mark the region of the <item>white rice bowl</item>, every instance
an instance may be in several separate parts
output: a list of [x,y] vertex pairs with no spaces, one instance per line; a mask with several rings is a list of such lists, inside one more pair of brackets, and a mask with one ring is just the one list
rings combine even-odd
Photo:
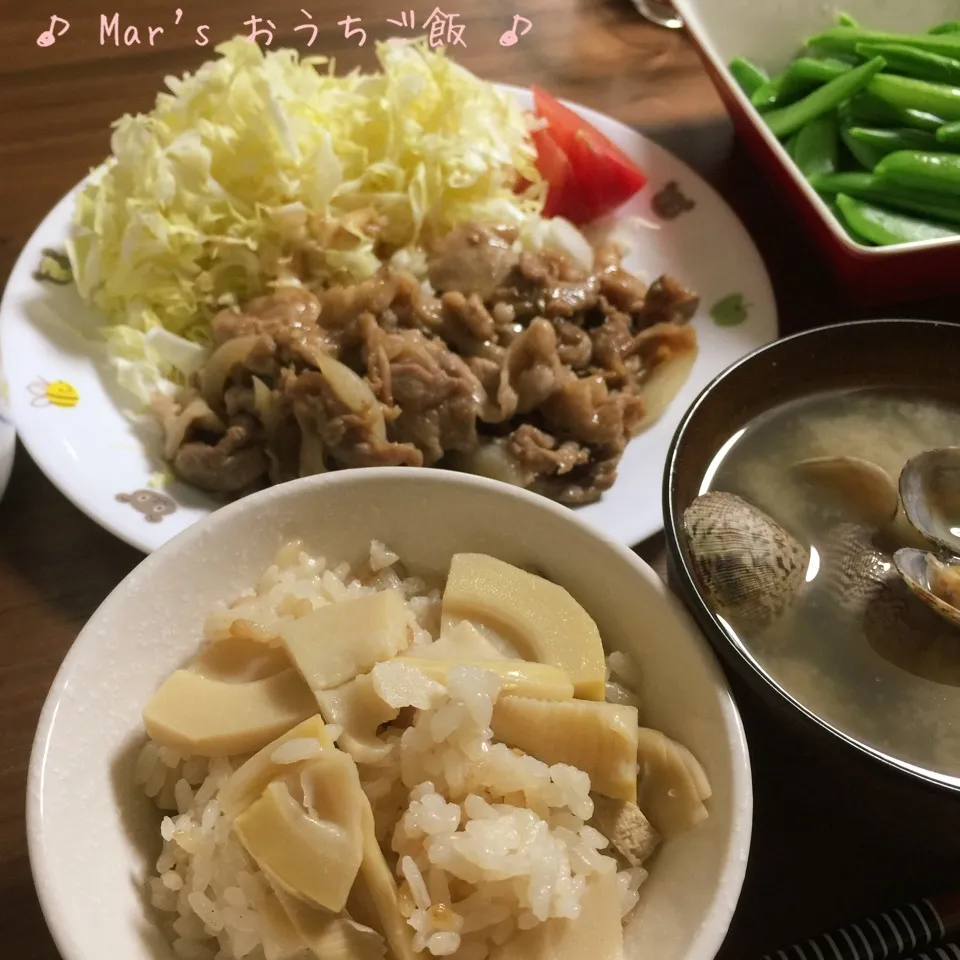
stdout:
[[[272,960],[277,950],[255,906],[264,877],[254,870],[217,804],[216,791],[232,770],[229,760],[193,760],[144,742],[140,712],[160,683],[196,651],[200,624],[210,638],[240,616],[224,603],[258,585],[257,622],[388,585],[403,588],[415,643],[430,643],[440,594],[417,576],[401,582],[392,569],[398,557],[416,574],[443,577],[453,552],[483,552],[541,572],[570,591],[596,620],[606,643],[628,651],[643,668],[645,721],[689,747],[702,763],[713,788],[709,821],[663,846],[650,867],[620,870],[617,880],[626,927],[625,958],[709,960],[720,945],[742,884],[752,813],[748,758],[736,710],[713,656],[639,560],[591,532],[566,509],[504,485],[454,474],[406,469],[340,473],[274,488],[223,509],[146,560],[113,592],[84,630],[61,669],[44,710],[31,763],[28,820],[31,859],[42,905],[64,960],[263,957]],[[452,672],[446,686],[395,674],[390,663],[373,671],[383,697],[423,708],[383,762],[360,765],[361,783],[372,802],[382,843],[397,855],[403,906],[424,956],[453,954],[471,960],[516,932],[553,917],[575,916],[589,876],[619,870],[601,835],[586,823],[593,811],[586,774],[561,764],[551,767],[490,742],[489,719],[500,687],[495,675],[467,668]],[[439,909],[452,883],[471,894],[456,918]],[[311,744],[293,740],[284,746],[286,763],[303,759]],[[178,810],[164,820],[147,796],[164,795]],[[336,561],[331,569],[294,549],[276,552],[296,538],[311,555]],[[77,830],[84,817],[98,820],[98,831]],[[363,585],[350,575],[363,564]]]
[[[468,666],[452,669],[446,687],[428,678],[414,666],[396,660],[375,666],[370,674],[375,692],[390,708],[419,710],[411,726],[380,734],[386,744],[382,758],[347,744],[359,767],[361,784],[371,802],[380,843],[396,855],[402,908],[413,931],[413,950],[433,956],[456,955],[457,960],[485,960],[491,949],[517,933],[553,918],[577,919],[590,877],[615,872],[623,919],[635,908],[647,871],[640,866],[618,870],[616,858],[600,853],[610,842],[588,823],[594,809],[588,774],[566,764],[549,765],[494,741],[490,723],[501,686],[497,675]],[[283,945],[258,905],[271,884],[246,855],[218,801],[218,792],[243,759],[196,759],[148,740],[136,761],[134,780],[162,809],[177,808],[157,825],[165,844],[148,883],[149,897],[177,957],[192,960],[281,960]],[[203,625],[203,641],[218,642],[239,634],[270,637],[284,621],[300,618],[323,606],[398,587],[403,593],[413,654],[424,653],[439,635],[441,592],[418,577],[400,577],[402,558],[375,539],[368,560],[357,569],[306,553],[297,542],[284,545],[252,590],[214,606]],[[320,752],[316,740],[284,742],[271,756],[277,763],[292,764]],[[341,740],[343,729],[327,725],[332,740]]]

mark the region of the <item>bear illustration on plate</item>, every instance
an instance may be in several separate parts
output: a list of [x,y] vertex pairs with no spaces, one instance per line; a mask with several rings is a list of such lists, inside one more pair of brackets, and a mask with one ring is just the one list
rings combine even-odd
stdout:
[[128,503],[136,510],[141,513],[148,522],[155,523],[159,522],[166,516],[175,512],[177,505],[170,497],[158,492],[140,488],[132,493],[121,493],[116,495],[116,500],[122,503]]

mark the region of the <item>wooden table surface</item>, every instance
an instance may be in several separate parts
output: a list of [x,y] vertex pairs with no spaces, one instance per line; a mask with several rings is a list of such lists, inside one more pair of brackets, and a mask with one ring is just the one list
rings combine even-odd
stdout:
[[[373,65],[373,40],[404,31],[385,23],[412,7],[420,27],[434,3],[342,0],[229,3],[194,0],[175,26],[177,1],[129,0],[119,14],[119,46],[107,35],[101,44],[101,6],[88,0],[61,0],[55,5],[20,5],[0,20],[0,281],[5,280],[19,250],[48,208],[108,152],[109,123],[123,113],[149,109],[165,75],[196,67],[222,39],[251,29],[243,23],[254,15],[276,26],[273,46],[294,45],[306,52],[310,31],[294,32],[305,5],[319,31],[312,52],[334,53],[343,68]],[[526,85],[535,83],[636,126],[693,164],[723,192],[753,233],[773,275],[784,332],[870,314],[849,306],[752,164],[736,149],[720,103],[684,35],[646,25],[626,0],[456,0],[442,9],[459,15],[465,47],[456,47],[457,59],[486,78]],[[117,582],[140,560],[140,555],[97,527],[59,494],[20,448],[12,482],[0,506],[0,917],[1,955],[26,960],[54,960],[58,956],[45,927],[31,881],[24,830],[24,789],[30,746],[41,706],[59,664],[78,631]],[[754,758],[756,804],[753,848],[743,895],[721,958],[756,958],[766,950],[888,904],[891,898],[919,895],[956,883],[957,861],[897,830],[870,825],[860,814],[858,791],[823,781],[809,752],[786,750],[751,696],[736,686]],[[920,302],[897,307],[898,316],[947,317],[953,312],[948,302]],[[497,43],[518,13],[533,26],[512,48]],[[36,44],[55,11],[70,27],[49,46]],[[662,573],[664,548],[662,536],[640,546],[640,553]],[[368,33],[365,45],[337,24],[349,15]],[[134,25],[141,43],[125,46],[121,35]],[[202,23],[212,44],[204,49],[196,43]],[[92,820],[95,811],[77,811],[78,828]],[[895,813],[908,822],[912,811],[906,806]],[[147,29],[162,26],[150,46]]]

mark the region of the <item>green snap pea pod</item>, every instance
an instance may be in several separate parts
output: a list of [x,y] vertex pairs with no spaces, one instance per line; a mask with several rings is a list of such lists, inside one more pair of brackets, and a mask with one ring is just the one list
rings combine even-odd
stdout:
[[806,48],[806,56],[812,59],[825,60],[841,63],[850,66],[855,66],[862,62],[854,50],[849,52],[832,48],[822,48],[808,45]]
[[960,32],[960,21],[954,20],[935,25],[926,32],[931,35],[939,35],[956,33]]
[[851,65],[840,61],[828,60],[819,60],[812,58],[800,58],[792,63],[784,73],[770,80],[755,91],[751,98],[753,104],[759,109],[764,110],[787,105],[819,86],[832,80],[851,69]]
[[858,94],[840,107],[841,116],[848,125],[861,126],[880,126],[907,127],[936,132],[946,121],[941,117],[920,111],[894,106],[865,91]]
[[902,108],[918,110],[941,117],[946,121],[960,120],[960,87],[950,86],[889,74],[872,77],[867,89],[870,93],[887,102]]
[[742,57],[736,57],[729,63],[729,68],[735,79],[741,88],[748,97],[752,96],[755,91],[769,81],[769,76],[763,68]]
[[865,43],[856,45],[857,53],[866,60],[876,56],[883,56],[887,63],[889,71],[907,77],[947,84],[960,84],[960,60],[900,44],[884,43]]
[[787,73],[793,76],[796,80],[814,83],[825,83],[851,70],[851,63],[831,58],[822,59],[807,57],[801,57],[794,61],[788,69]]
[[844,215],[842,210],[838,202],[838,195],[831,198],[830,209],[840,225],[844,228],[846,233],[856,242],[867,247],[875,247],[875,243],[856,231]]
[[821,196],[821,198],[827,206],[834,217],[846,230],[847,233],[851,235],[854,240],[863,243],[869,243],[851,232],[844,220],[838,205],[837,205],[835,196]]
[[863,192],[880,182],[874,175],[862,172],[839,172],[832,174],[817,174],[810,177],[810,184],[815,190],[823,194],[832,195],[844,193],[858,197],[862,195],[867,198]]
[[862,143],[851,135],[851,128],[844,126],[840,126],[840,137],[849,152],[857,163],[866,170],[873,171],[885,154],[872,145]]
[[842,74],[793,104],[770,112],[764,117],[772,132],[779,138],[785,138],[816,118],[832,111],[871,82],[885,65],[883,58],[877,57],[862,65]]
[[795,141],[791,156],[804,176],[808,178],[817,174],[828,174],[836,171],[839,163],[839,122],[836,113],[830,113],[811,121],[794,135]]
[[960,59],[960,35],[952,33],[936,34],[901,34],[860,29],[843,26],[837,26],[806,40],[806,46],[828,51],[832,54],[855,54],[857,45],[863,43],[888,43],[901,44]]
[[938,129],[935,135],[937,143],[942,146],[952,150],[960,150],[960,122],[953,122],[942,126]]
[[864,202],[843,194],[838,194],[836,200],[845,221],[855,233],[879,245],[884,246],[958,236],[956,231],[938,224],[897,213]]
[[787,153],[794,162],[796,162],[796,148],[800,134],[799,130],[798,132],[792,135],[785,141],[784,146]]
[[906,128],[896,129],[852,127],[848,131],[852,138],[879,151],[884,155],[898,151],[909,150],[931,151],[938,149],[938,136],[930,132]]
[[794,82],[788,71],[771,79],[755,90],[751,97],[751,103],[760,110],[766,110],[783,105],[797,99],[810,89],[810,84],[806,82]]
[[850,14],[843,12],[839,12],[837,15],[837,25],[854,28],[859,28],[860,26],[859,22]]
[[885,156],[874,171],[878,176],[906,187],[954,196],[960,196],[960,156],[955,154],[902,151]]
[[836,174],[816,175],[810,178],[810,183],[821,195],[834,196],[840,193],[883,206],[960,226],[960,199],[902,187],[896,184],[882,180],[874,174],[859,172],[841,172]]

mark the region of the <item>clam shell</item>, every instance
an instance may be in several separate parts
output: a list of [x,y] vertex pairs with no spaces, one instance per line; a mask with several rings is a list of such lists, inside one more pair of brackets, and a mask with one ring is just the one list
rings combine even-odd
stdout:
[[693,567],[700,585],[714,609],[734,625],[765,626],[781,617],[799,597],[803,589],[810,560],[810,551],[766,514],[736,495],[713,491],[697,497],[684,512],[683,523]]
[[905,583],[921,601],[950,623],[960,627],[960,561],[943,562],[928,552],[909,548],[897,550],[894,556],[895,564]]
[[816,582],[830,602],[836,605],[840,613],[846,617],[859,617],[896,575],[891,556],[883,550],[876,531],[858,524],[843,523],[835,526],[819,546],[820,566],[816,576]]
[[907,462],[900,474],[899,489],[904,511],[911,524],[930,541],[955,554],[960,554],[960,446],[925,451]]
[[848,456],[826,456],[801,460],[792,465],[792,471],[795,477],[806,484],[820,500],[837,505],[837,509],[849,519],[876,526],[881,526],[893,520],[898,511],[899,499],[897,484],[883,468],[869,460]]
[[894,555],[886,550],[884,534],[855,524],[839,524],[820,545],[820,568],[815,582],[823,588],[823,597],[845,626],[838,635],[840,640],[861,634],[876,653],[895,666],[915,676],[940,684],[960,685],[960,644],[955,627],[939,616],[909,588],[894,562]]
[[960,687],[960,644],[955,626],[947,622],[928,605],[920,600],[895,569],[895,574],[871,602],[864,613],[863,628],[867,641],[876,653],[906,672],[934,683]]

